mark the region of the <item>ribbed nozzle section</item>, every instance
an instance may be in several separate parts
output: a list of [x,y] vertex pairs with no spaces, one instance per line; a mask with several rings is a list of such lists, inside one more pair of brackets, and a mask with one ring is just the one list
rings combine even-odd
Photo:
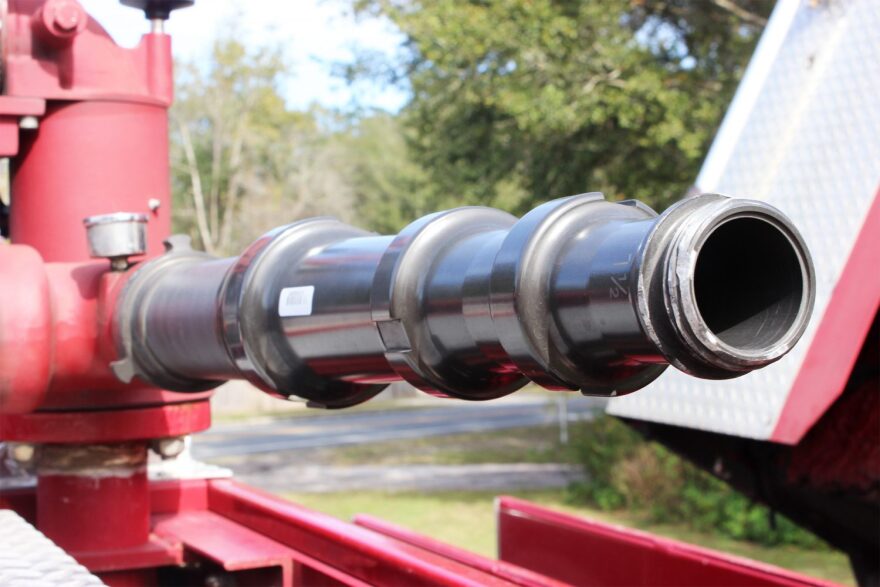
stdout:
[[773,362],[790,350],[804,332],[813,303],[814,275],[807,248],[789,220],[774,208],[759,202],[706,194],[680,203],[660,215],[636,201],[614,203],[593,192],[546,202],[519,219],[496,209],[469,207],[433,214],[414,221],[397,235],[377,236],[330,219],[308,219],[268,233],[237,258],[218,260],[177,248],[138,269],[127,284],[117,330],[122,346],[118,374],[141,378],[175,390],[202,390],[229,378],[247,378],[273,395],[303,397],[315,405],[337,409],[367,400],[389,382],[402,379],[429,393],[483,401],[512,393],[530,380],[549,388],[609,396],[627,394],[648,385],[670,364],[694,376],[719,379],[734,377]]

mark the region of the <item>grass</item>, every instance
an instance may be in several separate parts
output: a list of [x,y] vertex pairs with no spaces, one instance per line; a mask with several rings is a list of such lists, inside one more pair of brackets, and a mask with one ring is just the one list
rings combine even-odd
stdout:
[[[370,514],[421,533],[490,557],[495,557],[494,493],[479,492],[408,493],[358,492],[354,493],[290,494],[284,496],[308,507],[347,520],[359,513]],[[543,490],[538,491],[512,492],[508,494],[559,510],[606,522],[631,527],[736,555],[775,565],[808,575],[849,585],[855,584],[845,555],[839,552],[788,547],[767,547],[691,530],[677,526],[652,524],[638,515],[625,512],[603,512],[570,503],[564,491]]]
[[[370,514],[443,541],[489,556],[495,556],[496,545],[494,510],[494,492],[472,492],[390,493],[371,491],[349,493],[290,494],[286,497],[313,509],[347,520],[359,513]],[[348,446],[320,450],[320,462],[340,466],[369,463],[374,465],[574,462],[571,452],[559,442],[557,426],[551,425],[496,431]],[[849,585],[854,583],[847,559],[842,553],[830,550],[813,550],[789,546],[768,547],[694,530],[678,525],[652,523],[645,514],[618,511],[608,512],[573,504],[566,490],[542,490],[538,491],[511,491],[506,493],[558,510],[646,531],[709,548],[775,565],[808,575]]]

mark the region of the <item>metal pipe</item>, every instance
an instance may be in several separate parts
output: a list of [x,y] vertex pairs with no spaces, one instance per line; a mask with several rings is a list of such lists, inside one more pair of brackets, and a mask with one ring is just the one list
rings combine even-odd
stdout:
[[713,195],[698,196],[673,206],[660,216],[638,202],[607,203],[599,193],[548,201],[520,219],[495,209],[470,207],[432,214],[413,222],[396,236],[377,236],[326,217],[301,221],[268,233],[237,258],[218,260],[190,250],[178,240],[165,256],[135,269],[124,292],[115,327],[123,360],[115,369],[122,378],[137,376],[172,390],[202,390],[230,378],[246,378],[279,397],[299,396],[322,407],[342,407],[367,400],[389,382],[402,379],[429,393],[479,400],[507,395],[532,380],[546,387],[609,396],[632,392],[652,382],[669,364],[701,378],[732,378],[774,362],[792,348],[806,328],[814,297],[814,271],[804,242],[788,219],[768,204]]

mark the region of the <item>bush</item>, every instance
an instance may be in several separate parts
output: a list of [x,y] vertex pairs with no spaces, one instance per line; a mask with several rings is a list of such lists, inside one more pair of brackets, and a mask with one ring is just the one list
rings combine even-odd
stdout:
[[588,479],[573,486],[574,493],[603,510],[610,510],[622,507],[627,503],[626,495],[612,482],[613,470],[617,464],[631,459],[641,441],[641,437],[634,431],[609,416],[603,416],[574,428],[571,445],[575,461],[582,465]]
[[754,503],[719,480],[657,444],[645,441],[638,433],[613,417],[603,416],[579,426],[574,432],[572,443],[573,458],[584,467],[588,479],[572,487],[574,498],[604,510],[627,509],[645,513],[652,522],[683,524],[697,530],[717,532],[728,537],[769,545],[789,544],[812,548],[828,548],[820,539],[782,516],[776,515],[764,506]]

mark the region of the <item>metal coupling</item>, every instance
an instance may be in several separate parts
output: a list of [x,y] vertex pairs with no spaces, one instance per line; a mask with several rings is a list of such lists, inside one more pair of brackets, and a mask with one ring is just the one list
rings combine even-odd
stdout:
[[813,304],[815,278],[807,247],[789,220],[769,204],[709,194],[685,200],[659,215],[637,201],[611,203],[596,193],[548,201],[519,219],[493,208],[465,207],[422,217],[394,236],[378,236],[326,217],[305,220],[271,231],[236,258],[218,259],[192,251],[181,242],[171,243],[168,254],[133,271],[123,294],[115,326],[123,360],[115,367],[123,380],[137,376],[173,391],[204,390],[231,378],[245,378],[274,395],[303,397],[314,405],[336,409],[364,401],[393,381],[403,379],[429,393],[481,401],[509,394],[531,380],[545,387],[608,396],[625,394],[646,386],[670,364],[697,377],[733,378],[776,361],[793,347],[805,330]]

